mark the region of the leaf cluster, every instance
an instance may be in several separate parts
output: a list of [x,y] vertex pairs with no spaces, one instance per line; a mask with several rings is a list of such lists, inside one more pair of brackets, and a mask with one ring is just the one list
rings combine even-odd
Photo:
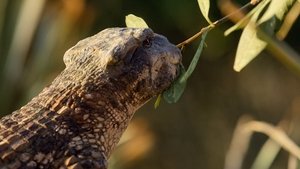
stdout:
[[[259,33],[262,32],[269,36],[273,36],[276,32],[278,26],[284,18],[285,14],[288,12],[289,8],[296,0],[252,0],[237,11],[222,18],[214,22],[211,21],[209,17],[210,0],[197,0],[201,13],[208,23],[209,25],[193,36],[185,41],[177,45],[180,49],[200,36],[202,37],[199,43],[198,48],[187,70],[181,64],[181,72],[179,76],[167,90],[162,93],[164,100],[169,103],[175,103],[179,100],[185,89],[187,81],[193,72],[199,60],[208,32],[223,22],[228,20],[229,16],[241,11],[250,6],[254,6],[254,8],[237,23],[224,32],[225,36],[239,29],[243,29],[237,49],[234,65],[233,67],[235,71],[239,72],[264,50],[268,43],[262,38],[261,38]],[[131,14],[126,17],[126,23],[127,27],[148,27],[145,21],[141,18]],[[161,95],[159,95],[155,103],[155,107],[157,108],[161,99]]]

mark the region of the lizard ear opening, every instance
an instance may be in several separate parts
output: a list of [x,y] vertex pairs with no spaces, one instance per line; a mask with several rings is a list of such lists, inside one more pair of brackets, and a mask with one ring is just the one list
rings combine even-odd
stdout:
[[137,49],[135,46],[134,48],[133,48],[129,50],[125,53],[121,52],[117,52],[117,50],[114,51],[114,55],[112,57],[111,55],[111,60],[109,60],[108,65],[113,65],[122,64],[127,65],[131,63],[132,58],[133,58],[135,53]]
[[137,48],[134,48],[130,50],[126,53],[126,55],[124,59],[124,64],[127,65],[131,63],[134,56],[137,50]]

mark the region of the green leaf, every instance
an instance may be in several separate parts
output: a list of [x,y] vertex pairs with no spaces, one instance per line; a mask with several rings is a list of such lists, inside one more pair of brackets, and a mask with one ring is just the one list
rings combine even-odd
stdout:
[[260,14],[262,11],[268,4],[271,0],[265,0],[260,3],[254,8],[242,19],[234,25],[225,31],[224,35],[226,36],[237,30],[238,30],[246,26],[249,21],[249,19],[250,19],[252,15],[256,14]]
[[175,103],[179,100],[185,89],[186,85],[186,81],[182,81],[180,80],[183,75],[185,74],[185,70],[183,66],[181,66],[180,74],[179,76],[166,91],[163,92],[163,97],[166,102],[171,103]]
[[[259,38],[257,34],[257,29],[256,22],[263,8],[259,8],[261,9],[255,13],[252,17],[250,21],[244,29],[241,36],[238,46],[235,60],[234,65],[234,70],[238,72],[240,71],[250,62],[266,47],[267,43]],[[271,34],[274,32],[275,26],[275,18],[273,18],[261,25],[262,31],[267,32],[265,33]]]
[[138,17],[132,14],[130,14],[125,17],[125,22],[127,27],[136,28],[148,28],[148,26],[144,20],[140,17]]
[[256,28],[254,28],[253,24],[249,23],[244,29],[239,42],[238,46],[235,60],[234,65],[234,70],[238,72],[242,69],[260,53],[266,46],[267,45],[266,42],[265,42],[261,40],[257,37],[257,32]]
[[213,24],[212,23],[209,18],[208,16],[209,12],[210,4],[210,0],[198,0],[198,4],[200,8],[200,10],[202,14],[209,24]]
[[196,52],[186,72],[181,78],[181,81],[188,81],[186,80],[190,77],[194,70],[197,64],[199,59],[202,52],[205,41],[208,31],[206,31],[206,33],[205,31],[201,37],[201,40],[198,47]]
[[159,94],[155,102],[154,107],[155,109],[158,108],[159,104],[160,106],[161,98],[161,94]]
[[187,80],[193,72],[197,64],[199,59],[202,52],[205,41],[208,31],[205,31],[201,37],[201,40],[199,44],[198,48],[191,62],[187,71],[185,71],[183,66],[181,66],[181,69],[179,77],[173,83],[169,89],[168,89],[164,92],[163,93],[164,100],[169,103],[176,103],[180,98],[184,91],[186,86]]
[[276,16],[281,21],[284,15],[288,10],[288,7],[293,4],[293,2],[296,0],[272,0],[267,10],[259,20],[258,22],[259,24],[264,22],[270,19],[272,18],[270,17]]
[[276,24],[276,19],[282,19],[289,5],[292,5],[293,0],[272,0],[268,8],[259,20],[260,14],[266,6],[268,2],[266,0],[264,4],[255,12],[251,18],[250,22],[248,24],[244,29],[242,34],[240,40],[238,47],[234,65],[234,70],[239,72],[250,62],[266,47],[267,43],[259,38],[257,34],[258,33],[258,29],[256,25],[260,25],[259,29],[271,36],[274,32]]

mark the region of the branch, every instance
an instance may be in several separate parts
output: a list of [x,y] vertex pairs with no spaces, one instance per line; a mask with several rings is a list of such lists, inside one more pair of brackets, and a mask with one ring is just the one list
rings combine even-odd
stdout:
[[179,48],[183,49],[185,46],[186,45],[190,43],[202,35],[204,32],[209,31],[217,26],[218,26],[227,21],[228,21],[231,16],[235,15],[248,8],[256,5],[261,1],[259,0],[250,0],[252,1],[248,3],[232,13],[218,20],[207,26],[203,28],[197,33],[193,35],[193,36],[182,42],[176,45]]

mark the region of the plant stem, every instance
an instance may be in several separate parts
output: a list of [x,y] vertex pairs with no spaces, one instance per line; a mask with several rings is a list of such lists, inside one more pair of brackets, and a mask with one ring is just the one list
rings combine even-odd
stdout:
[[251,0],[251,1],[232,13],[218,20],[207,26],[203,28],[197,33],[195,34],[191,37],[180,43],[176,45],[177,47],[183,49],[185,46],[186,45],[190,43],[202,35],[204,32],[209,31],[219,25],[229,20],[230,17],[252,6],[258,5],[257,4],[261,1],[259,0]]
[[176,45],[177,47],[182,49],[182,47],[183,49],[185,45],[190,43],[199,37],[205,32],[210,30],[214,28],[214,25],[212,24],[208,26],[203,28],[197,33],[191,37],[184,41]]
[[271,53],[289,69],[294,72],[298,75],[300,74],[300,58],[299,54],[288,45],[284,42],[277,39],[273,37],[268,36],[267,34],[260,29],[258,29],[258,33],[263,40],[268,44],[267,48],[270,53]]

